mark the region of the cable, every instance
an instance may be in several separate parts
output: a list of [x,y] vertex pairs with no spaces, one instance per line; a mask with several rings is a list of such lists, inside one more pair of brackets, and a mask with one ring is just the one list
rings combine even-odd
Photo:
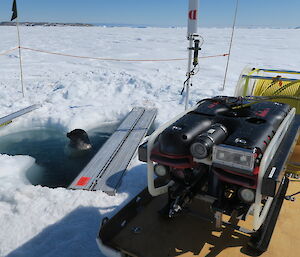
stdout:
[[263,101],[267,100],[282,99],[287,99],[300,100],[300,97],[296,96],[280,95],[274,95],[272,96],[249,96],[243,97],[247,100],[254,100]]
[[[282,77],[280,76],[276,76],[278,77],[275,77],[273,81],[259,94],[262,96],[263,96],[266,91],[272,87],[277,83],[280,83],[281,82],[280,78]],[[262,88],[263,86],[265,81],[264,79],[263,83]]]
[[285,196],[285,198],[286,200],[295,201],[295,197],[293,196],[295,196],[299,194],[300,194],[300,190],[299,192],[297,192],[293,194]]

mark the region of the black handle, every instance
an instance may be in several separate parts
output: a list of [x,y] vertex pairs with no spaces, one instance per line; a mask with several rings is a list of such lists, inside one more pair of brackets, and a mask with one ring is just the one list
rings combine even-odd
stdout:
[[201,51],[201,48],[199,48],[199,40],[194,40],[194,45],[195,43],[194,48],[194,52],[193,65],[196,66],[198,65],[198,53],[200,49]]

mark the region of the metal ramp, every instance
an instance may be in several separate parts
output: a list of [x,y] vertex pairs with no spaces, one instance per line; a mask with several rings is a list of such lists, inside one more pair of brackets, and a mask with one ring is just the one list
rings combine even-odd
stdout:
[[70,185],[68,189],[100,190],[105,192],[110,195],[114,195],[122,180],[122,178],[137,148],[149,129],[155,118],[157,113],[157,109],[134,108],[127,116],[118,128],[81,172]]
[[39,104],[34,104],[36,105],[32,105],[26,108],[22,109],[18,111],[8,115],[0,118],[0,127],[3,126],[4,126],[12,122],[12,120],[17,118],[25,114],[37,109],[41,107],[41,105]]

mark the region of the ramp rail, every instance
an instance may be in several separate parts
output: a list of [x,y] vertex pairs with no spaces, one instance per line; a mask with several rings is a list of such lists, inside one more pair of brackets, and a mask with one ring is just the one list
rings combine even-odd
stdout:
[[100,190],[105,192],[110,195],[114,195],[122,180],[124,174],[140,143],[146,134],[153,122],[158,111],[154,109],[134,108],[127,116],[118,128],[81,172],[70,185],[68,189],[80,189],[92,191],[95,190]]
[[12,122],[12,120],[25,114],[37,109],[41,107],[41,105],[40,104],[36,104],[25,108],[13,113],[6,116],[0,118],[0,127],[3,126],[4,126]]

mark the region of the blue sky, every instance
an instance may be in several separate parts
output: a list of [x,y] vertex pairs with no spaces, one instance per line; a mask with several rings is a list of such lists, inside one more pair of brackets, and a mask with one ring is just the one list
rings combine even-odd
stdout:
[[[187,0],[17,0],[19,16],[20,21],[37,21],[60,22],[112,23],[120,24],[138,24],[162,26],[186,26],[186,13],[188,2]],[[300,0],[240,0],[240,2],[237,25],[242,26],[248,26],[253,25],[293,27],[300,26],[299,12],[300,8]],[[200,26],[231,26],[233,14],[236,0],[200,0]],[[10,19],[12,0],[0,0],[0,21],[6,21]]]

